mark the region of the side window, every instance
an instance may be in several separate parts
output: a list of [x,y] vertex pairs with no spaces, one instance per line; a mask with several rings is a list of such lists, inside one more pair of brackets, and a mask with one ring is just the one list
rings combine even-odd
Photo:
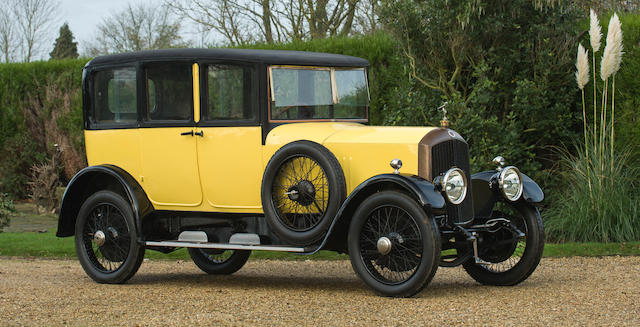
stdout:
[[123,123],[121,124],[134,123],[137,121],[137,104],[136,81],[136,67],[128,67],[109,70],[105,70],[96,72],[93,79],[93,94],[94,122],[98,124],[106,124]]
[[191,64],[163,64],[159,65],[151,65],[145,68],[147,106],[144,116],[146,121],[179,121],[186,122],[191,120],[193,115],[192,67]]
[[206,108],[202,113],[204,120],[212,121],[221,120],[255,120],[256,116],[256,112],[254,104],[252,100],[253,88],[253,69],[245,66],[223,65],[209,65],[207,68],[207,88],[208,102]]

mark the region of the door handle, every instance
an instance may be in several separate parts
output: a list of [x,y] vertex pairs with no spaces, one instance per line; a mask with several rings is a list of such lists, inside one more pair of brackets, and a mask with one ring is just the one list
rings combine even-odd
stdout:
[[204,132],[202,131],[198,132],[195,132],[194,135],[202,137],[204,136]]
[[183,132],[179,135],[185,136],[188,135],[193,136],[194,134],[194,132],[193,131],[189,131],[187,132]]

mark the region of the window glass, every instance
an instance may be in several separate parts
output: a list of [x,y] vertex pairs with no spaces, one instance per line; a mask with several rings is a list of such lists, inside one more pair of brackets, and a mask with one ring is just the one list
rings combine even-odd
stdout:
[[96,123],[131,123],[137,121],[137,104],[136,81],[136,69],[132,67],[100,71],[96,72],[93,79],[94,89],[93,95],[94,119]]
[[163,64],[150,66],[145,69],[146,76],[147,100],[147,109],[145,115],[145,119],[149,121],[188,121],[192,119],[192,105],[193,101],[192,80],[192,68],[191,64]]
[[369,97],[365,73],[364,69],[358,69],[356,70],[335,70],[335,74],[338,102],[335,106],[335,117],[346,118],[353,118],[364,117],[366,114],[366,109],[369,103]]
[[252,99],[252,69],[248,67],[227,65],[209,65],[207,71],[208,103],[206,108],[203,112],[203,116],[205,120],[254,120],[256,117]]
[[[324,119],[366,119],[368,103],[368,92],[365,73],[364,69],[341,70],[334,68],[305,68],[273,67],[271,71],[272,102],[271,107],[271,120],[301,120]],[[336,77],[332,82],[332,75]]]

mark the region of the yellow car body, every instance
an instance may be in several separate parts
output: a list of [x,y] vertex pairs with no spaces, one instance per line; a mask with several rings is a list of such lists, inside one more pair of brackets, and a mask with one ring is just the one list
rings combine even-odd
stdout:
[[84,131],[89,166],[109,164],[117,166],[128,172],[140,183],[156,210],[199,211],[239,213],[262,213],[260,190],[265,167],[275,152],[288,143],[299,140],[309,140],[323,145],[333,153],[339,161],[345,176],[348,194],[369,177],[393,171],[388,162],[397,158],[403,161],[402,173],[418,175],[418,143],[434,127],[383,127],[343,122],[308,122],[286,124],[274,128],[267,136],[265,145],[261,145],[261,127],[221,127],[193,128],[193,132],[204,131],[203,138],[185,138],[179,134],[191,129],[178,127],[150,129]]

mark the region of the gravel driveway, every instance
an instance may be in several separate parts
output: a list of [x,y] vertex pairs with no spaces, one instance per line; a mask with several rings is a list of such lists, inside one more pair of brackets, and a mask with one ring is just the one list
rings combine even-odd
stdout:
[[251,261],[234,276],[208,276],[198,270],[190,261],[145,261],[135,277],[124,285],[101,285],[90,280],[76,261],[0,258],[0,325],[124,325],[128,326],[165,325],[175,326],[194,325],[330,325],[340,326],[361,325],[371,326],[388,325],[619,325],[640,326],[640,257],[576,258],[544,259],[536,272],[524,283],[515,287],[488,287],[477,284],[460,268],[440,269],[429,287],[413,299],[393,299],[374,296],[355,276],[348,261]]

